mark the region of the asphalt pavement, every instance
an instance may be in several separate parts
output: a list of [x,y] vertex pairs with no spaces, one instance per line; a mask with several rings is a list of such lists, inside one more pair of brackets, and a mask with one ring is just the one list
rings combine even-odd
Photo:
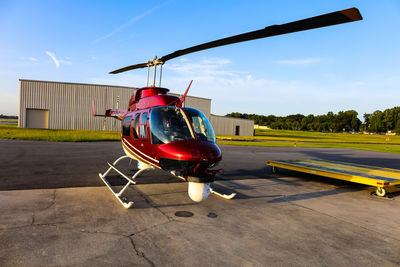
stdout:
[[[128,266],[289,266],[400,266],[400,196],[395,188],[389,198],[380,198],[370,194],[374,189],[370,187],[331,179],[288,171],[272,174],[265,164],[266,160],[319,159],[344,161],[400,169],[400,154],[394,154],[345,149],[299,148],[273,148],[221,146],[223,160],[220,165],[224,172],[213,185],[219,190],[238,193],[234,200],[226,200],[212,195],[204,202],[197,204],[192,202],[187,194],[187,184],[161,171],[146,172],[138,180],[138,184],[129,188],[126,194],[127,198],[135,202],[131,209],[124,209],[97,176],[106,170],[106,161],[111,162],[123,154],[120,142],[61,143],[55,142],[0,140],[0,266]],[[126,160],[119,167],[130,175],[135,172],[135,163]],[[112,183],[117,189],[122,184],[117,174],[113,176]]]

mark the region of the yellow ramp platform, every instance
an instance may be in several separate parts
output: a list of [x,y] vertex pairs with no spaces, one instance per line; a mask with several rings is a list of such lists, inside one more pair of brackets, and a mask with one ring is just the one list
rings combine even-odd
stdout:
[[275,161],[267,161],[267,165],[272,166],[272,172],[276,174],[277,168],[281,168],[328,177],[377,187],[376,194],[379,196],[385,196],[387,192],[385,188],[399,184],[400,184],[400,170],[364,165],[353,163],[332,161],[312,160],[290,160],[286,161],[282,160],[277,160]]

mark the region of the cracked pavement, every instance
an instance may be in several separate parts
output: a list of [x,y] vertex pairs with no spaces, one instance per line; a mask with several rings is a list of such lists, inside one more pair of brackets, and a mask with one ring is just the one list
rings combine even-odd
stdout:
[[[0,140],[0,266],[126,266],[267,266],[295,265],[300,266],[377,266],[400,266],[400,219],[399,210],[400,193],[394,192],[392,198],[383,199],[371,195],[372,188],[334,180],[284,171],[277,175],[271,174],[265,164],[266,160],[315,158],[347,161],[400,169],[400,155],[341,149],[273,148],[223,147],[224,159],[221,165],[226,171],[215,184],[217,189],[238,192],[237,198],[229,201],[211,195],[205,202],[194,204],[187,195],[187,185],[161,172],[148,172],[126,191],[126,197],[134,203],[133,208],[125,210],[98,178],[97,173],[106,170],[106,161],[112,161],[121,154],[120,143],[62,143]],[[176,211],[186,211],[194,213],[192,217],[175,217]],[[117,176],[113,183],[116,188],[122,188]]]

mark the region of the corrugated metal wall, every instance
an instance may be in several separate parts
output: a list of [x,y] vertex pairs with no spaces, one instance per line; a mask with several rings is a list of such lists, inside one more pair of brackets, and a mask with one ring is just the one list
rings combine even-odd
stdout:
[[[130,98],[133,92],[137,88],[131,87],[113,86],[103,85],[55,82],[28,80],[20,79],[19,128],[26,128],[26,109],[42,109],[49,111],[49,129],[80,129],[97,130],[120,131],[120,121],[110,118],[92,117],[92,100],[95,101],[97,114],[104,114],[105,109],[126,109]],[[210,114],[211,104],[211,99],[187,96],[183,106],[197,108],[208,117],[217,135],[235,135],[235,126],[240,126],[240,135],[244,135],[249,136],[253,135],[254,122],[250,120],[246,120],[212,115]],[[107,94],[107,103],[104,102]],[[173,95],[179,95],[171,93]]]
[[[49,110],[49,129],[82,129],[99,130],[120,131],[120,122],[114,119],[98,117],[92,117],[92,100],[95,101],[98,114],[104,114],[105,107],[108,109],[112,108],[117,109],[117,101],[119,98],[119,109],[126,109],[130,98],[135,88],[133,87],[125,87],[101,85],[54,82],[26,80],[20,80],[20,94],[19,127],[26,128],[26,108],[37,109],[45,109]],[[107,104],[104,102],[107,94]]]
[[[203,98],[200,97],[186,96],[185,101],[184,99],[183,106],[186,107],[191,107],[200,110],[209,120],[210,116],[211,104],[211,99]],[[169,93],[172,95],[179,96],[177,97],[182,97],[182,95],[180,94]]]
[[226,117],[222,116],[218,116],[211,114],[210,121],[212,125],[216,135],[235,135],[236,127],[237,126],[241,127],[240,128],[240,136],[253,136],[254,134],[254,121],[245,119]]

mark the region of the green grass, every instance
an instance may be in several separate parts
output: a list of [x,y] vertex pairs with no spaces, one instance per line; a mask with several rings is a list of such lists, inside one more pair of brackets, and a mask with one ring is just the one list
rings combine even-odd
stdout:
[[72,142],[102,141],[116,141],[120,140],[120,132],[102,131],[78,130],[62,130],[40,129],[32,129],[18,128],[17,125],[0,125],[0,139],[8,139],[31,140],[53,141]]
[[246,137],[228,136],[218,136],[219,139],[235,139],[246,140],[269,141],[279,141],[302,142],[315,142],[344,143],[387,144],[400,144],[400,136],[372,135],[361,134],[339,133],[327,133],[313,132],[301,131],[279,130],[256,130],[255,136]]
[[[256,136],[245,137],[231,136],[218,136],[217,143],[223,145],[255,146],[266,147],[309,147],[332,148],[346,148],[395,153],[400,153],[400,136],[371,135],[340,133],[326,133],[297,131],[275,130],[256,130]],[[32,129],[18,128],[17,125],[5,125],[0,124],[0,139],[40,140],[47,141],[79,142],[98,141],[116,141],[120,140],[120,132],[102,131],[78,130],[62,130]],[[242,141],[234,141],[239,138]]]
[[4,122],[9,123],[13,123],[17,124],[18,123],[18,119],[12,119],[4,118],[0,118],[0,123]]
[[[224,136],[218,136],[218,144],[230,145],[274,147],[310,147],[333,148],[346,148],[367,150],[374,151],[396,153],[400,153],[400,136],[372,135],[341,133],[324,133],[300,131],[276,130],[261,130],[256,129],[256,136],[250,137]],[[234,141],[238,139],[241,141]]]

